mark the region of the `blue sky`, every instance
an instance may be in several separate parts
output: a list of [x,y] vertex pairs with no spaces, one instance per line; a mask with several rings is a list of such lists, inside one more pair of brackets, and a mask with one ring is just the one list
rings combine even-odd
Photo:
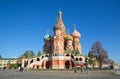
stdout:
[[43,39],[44,35],[48,32],[49,34],[53,35],[53,27],[55,24],[57,20],[57,15],[60,7],[63,14],[62,17],[63,17],[63,21],[66,27],[67,32],[72,33],[73,29],[73,24],[76,24],[76,29],[80,32],[82,37],[81,37],[80,41],[82,45],[82,50],[84,55],[86,55],[90,49],[93,43],[97,40],[101,42],[103,47],[108,51],[109,58],[113,59],[114,60],[118,63],[120,64],[120,13],[120,1],[118,0],[0,0],[0,54],[4,57],[18,57],[23,54],[26,50],[33,50],[35,54],[37,54],[39,50],[43,51]]

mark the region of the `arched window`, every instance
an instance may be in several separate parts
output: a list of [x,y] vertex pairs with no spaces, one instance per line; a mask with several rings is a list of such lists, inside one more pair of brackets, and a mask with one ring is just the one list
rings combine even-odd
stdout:
[[77,61],[78,61],[78,58],[74,59]]
[[82,61],[82,58],[79,58],[80,61]]
[[25,68],[28,64],[28,61],[24,61],[24,66]]
[[66,54],[66,56],[69,56],[69,54]]
[[33,63],[33,59],[29,62],[32,63]]
[[65,61],[65,65],[66,69],[69,69],[70,67],[70,61],[66,60],[68,61]]
[[75,59],[74,58],[74,57],[71,53],[71,58]]
[[37,57],[37,61],[40,61],[39,57],[38,59]]
[[40,58],[43,59],[45,57],[43,56]]
[[39,65],[37,65],[37,69],[39,69]]
[[45,57],[48,57],[48,55],[45,55]]

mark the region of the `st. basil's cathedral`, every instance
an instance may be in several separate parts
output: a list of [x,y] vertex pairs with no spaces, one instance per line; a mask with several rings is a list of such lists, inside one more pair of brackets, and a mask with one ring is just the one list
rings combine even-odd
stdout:
[[60,10],[58,13],[58,19],[56,23],[53,28],[54,32],[54,35],[52,36],[48,34],[44,36],[44,41],[43,52],[44,52],[40,57],[36,57],[28,59],[23,59],[22,62],[22,67],[26,68],[35,69],[70,69],[74,67],[79,67],[84,66],[85,62],[85,56],[82,55],[82,50],[80,42],[81,35],[77,30],[75,27],[73,31],[71,34],[67,34],[66,31],[66,29],[62,19],[62,13]]

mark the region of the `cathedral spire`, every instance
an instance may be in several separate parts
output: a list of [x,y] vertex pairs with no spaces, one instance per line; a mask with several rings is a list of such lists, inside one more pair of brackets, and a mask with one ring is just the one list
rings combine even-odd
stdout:
[[65,26],[62,20],[62,13],[60,9],[59,10],[58,14],[58,18],[57,22],[54,27],[54,31],[56,29],[61,29],[61,33],[64,38],[66,37],[66,31]]
[[62,18],[62,14],[61,10],[59,10],[58,15],[58,19],[57,24],[63,24]]
[[60,8],[59,7],[58,18],[62,18],[62,13]]

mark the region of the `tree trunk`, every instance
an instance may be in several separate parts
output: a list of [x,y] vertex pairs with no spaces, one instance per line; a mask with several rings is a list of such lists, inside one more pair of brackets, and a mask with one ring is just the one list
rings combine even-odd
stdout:
[[99,63],[99,67],[102,71],[102,62]]

